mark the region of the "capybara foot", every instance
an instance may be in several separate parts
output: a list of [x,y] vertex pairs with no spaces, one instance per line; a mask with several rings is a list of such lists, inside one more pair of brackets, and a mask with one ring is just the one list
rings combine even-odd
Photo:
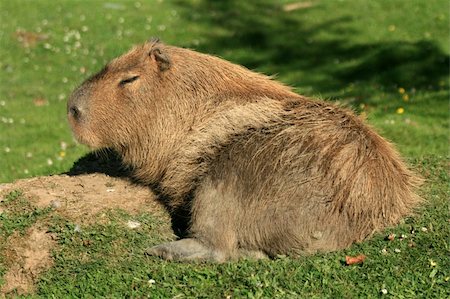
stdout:
[[193,238],[188,238],[180,240],[161,244],[150,248],[146,250],[146,253],[153,256],[157,256],[167,260],[188,261],[209,261],[222,262],[225,260],[224,255],[208,248],[197,240]]

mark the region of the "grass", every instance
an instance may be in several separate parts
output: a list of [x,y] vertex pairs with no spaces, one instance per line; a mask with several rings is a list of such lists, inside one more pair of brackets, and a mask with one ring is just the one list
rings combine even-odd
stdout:
[[[278,79],[294,87],[300,93],[343,103],[366,115],[369,123],[395,144],[414,168],[428,180],[421,193],[428,200],[418,215],[362,244],[356,244],[346,251],[296,259],[282,258],[271,261],[245,261],[220,265],[170,263],[144,256],[143,251],[148,245],[158,243],[163,236],[158,233],[156,219],[146,213],[139,216],[144,225],[137,231],[124,232],[118,224],[129,216],[112,211],[110,224],[88,226],[81,233],[74,232],[73,223],[49,215],[47,211],[33,211],[22,199],[19,191],[10,195],[1,205],[17,205],[15,219],[0,215],[0,237],[5,239],[13,229],[22,230],[34,222],[45,219],[58,237],[59,249],[54,252],[55,265],[39,279],[36,296],[75,297],[144,297],[161,298],[174,297],[325,298],[380,297],[384,288],[391,298],[444,298],[450,296],[448,190],[449,69],[449,4],[446,0],[311,1],[312,6],[287,12],[281,8],[292,1],[131,1],[0,1],[0,66],[2,73],[0,84],[0,182],[10,182],[16,179],[65,172],[88,151],[73,141],[65,119],[65,102],[74,87],[112,58],[152,36],[159,36],[166,42],[214,54],[264,73],[277,75]],[[367,254],[367,261],[362,265],[347,267],[342,262],[345,255]],[[390,232],[408,237],[403,240],[386,241],[385,236]],[[6,270],[0,266],[0,274]]]

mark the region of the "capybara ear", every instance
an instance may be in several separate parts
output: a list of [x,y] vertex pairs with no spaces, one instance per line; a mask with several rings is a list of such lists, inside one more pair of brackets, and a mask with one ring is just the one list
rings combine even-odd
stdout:
[[159,43],[160,43],[160,39],[157,37],[152,37],[148,40],[148,44],[149,43],[153,45]]
[[154,60],[158,65],[158,67],[160,71],[165,71],[169,69],[171,65],[171,64],[170,60],[168,56],[160,47],[156,46],[154,46],[150,51],[149,55],[153,61]]

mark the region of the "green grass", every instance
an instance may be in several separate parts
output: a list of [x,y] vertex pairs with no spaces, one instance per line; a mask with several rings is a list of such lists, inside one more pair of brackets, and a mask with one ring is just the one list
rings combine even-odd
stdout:
[[[202,0],[180,1],[0,1],[0,6],[0,137],[0,182],[9,182],[20,178],[60,173],[67,170],[88,151],[73,141],[65,117],[65,103],[72,89],[110,59],[124,52],[133,44],[140,43],[152,36],[159,36],[165,42],[214,54],[264,73],[273,74],[303,94],[341,102],[366,115],[369,123],[395,144],[412,166],[425,176],[427,182],[421,194],[428,200],[415,217],[365,243],[355,245],[346,251],[296,259],[283,258],[272,261],[247,261],[219,265],[170,263],[144,256],[143,249],[161,240],[156,219],[146,213],[139,216],[144,225],[139,231],[124,232],[118,224],[128,218],[127,214],[111,213],[111,224],[86,227],[80,234],[73,231],[74,224],[51,216],[47,211],[34,211],[23,202],[19,193],[9,195],[2,205],[22,205],[15,215],[16,222],[4,215],[0,218],[0,237],[6,238],[12,229],[22,230],[34,222],[45,217],[58,237],[60,248],[54,252],[55,265],[39,280],[37,294],[43,297],[81,296],[141,297],[164,298],[178,296],[182,297],[319,298],[352,298],[379,297],[384,288],[392,298],[444,298],[450,295],[448,187],[449,79],[449,4],[446,0],[311,1],[312,7],[286,12],[281,9],[287,1],[212,1]],[[23,46],[16,37],[19,31],[34,32],[47,37],[28,48]],[[343,256],[365,253],[368,261],[360,266],[347,267],[342,264]],[[405,240],[385,241],[387,232],[407,235]],[[41,107],[36,99],[44,99],[46,104]]]

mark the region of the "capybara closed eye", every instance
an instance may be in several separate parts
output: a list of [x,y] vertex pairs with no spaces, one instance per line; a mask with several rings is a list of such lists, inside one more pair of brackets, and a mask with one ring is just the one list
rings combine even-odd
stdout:
[[153,40],[137,47],[110,62],[102,71],[88,79],[74,91],[68,103],[68,118],[76,139],[94,149],[107,147],[114,149],[133,170],[136,178],[143,183],[157,188],[169,211],[188,210],[188,238],[155,246],[147,252],[167,259],[223,261],[245,255],[254,256],[296,255],[341,249],[366,238],[376,231],[396,223],[421,200],[414,192],[420,181],[407,167],[391,145],[349,110],[324,101],[308,99],[268,77],[215,57],[172,46]]

